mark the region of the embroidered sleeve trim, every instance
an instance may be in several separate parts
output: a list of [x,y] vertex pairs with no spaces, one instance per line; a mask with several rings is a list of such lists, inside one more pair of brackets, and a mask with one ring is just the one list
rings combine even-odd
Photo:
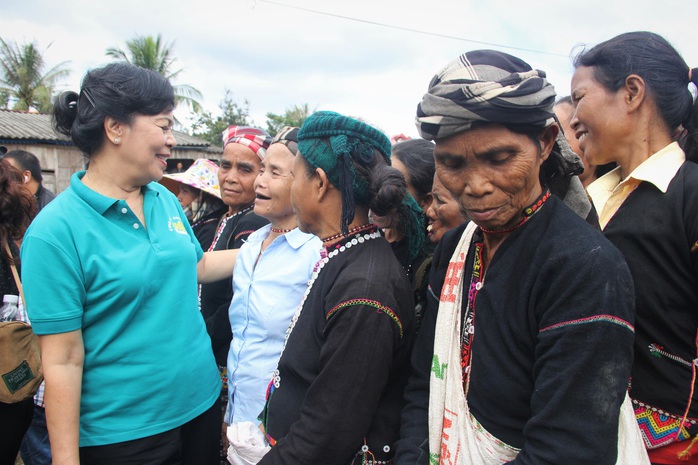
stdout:
[[591,323],[604,322],[615,324],[634,332],[634,326],[622,319],[611,315],[595,315],[595,316],[557,323],[542,329],[538,332],[542,333],[548,331],[565,327]]
[[340,303],[329,311],[326,316],[326,320],[328,320],[341,310],[345,309],[352,306],[358,306],[360,305],[372,307],[389,316],[397,325],[400,333],[400,337],[403,337],[403,326],[400,319],[393,310],[388,307],[383,305],[379,302],[366,299],[353,299]]
[[240,232],[235,236],[234,240],[237,241],[240,237],[244,235],[249,235],[256,231],[254,230],[246,230]]

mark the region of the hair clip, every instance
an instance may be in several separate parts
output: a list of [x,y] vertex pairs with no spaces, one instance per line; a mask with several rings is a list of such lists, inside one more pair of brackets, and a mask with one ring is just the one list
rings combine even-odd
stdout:
[[82,95],[84,95],[92,106],[94,107],[92,108],[96,108],[96,105],[94,101],[86,89],[85,88],[82,92]]

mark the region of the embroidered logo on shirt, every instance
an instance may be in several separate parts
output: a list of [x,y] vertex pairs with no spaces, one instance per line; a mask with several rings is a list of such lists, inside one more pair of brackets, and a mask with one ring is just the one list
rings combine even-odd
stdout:
[[182,221],[179,216],[174,216],[176,217],[170,217],[168,221],[168,229],[171,231],[176,231],[176,232],[181,234],[186,235],[188,234]]

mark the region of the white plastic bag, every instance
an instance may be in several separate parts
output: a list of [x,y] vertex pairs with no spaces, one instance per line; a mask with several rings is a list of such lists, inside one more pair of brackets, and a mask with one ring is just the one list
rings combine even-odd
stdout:
[[252,422],[247,421],[230,425],[227,430],[226,434],[230,445],[227,452],[227,459],[233,465],[256,465],[261,459],[270,449],[266,440],[258,425]]

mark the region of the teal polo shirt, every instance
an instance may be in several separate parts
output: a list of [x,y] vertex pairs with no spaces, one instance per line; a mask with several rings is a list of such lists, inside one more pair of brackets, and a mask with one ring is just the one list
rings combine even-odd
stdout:
[[96,446],[143,438],[173,429],[193,419],[211,407],[220,393],[220,379],[203,319],[198,309],[196,265],[203,253],[176,198],[157,182],[143,187],[145,228],[124,201],[105,197],[86,187],[81,181],[84,171],[71,176],[71,185],[38,215],[26,233],[21,252],[23,281],[29,316],[36,334],[43,335],[81,330],[85,349],[80,416],[80,446]]

